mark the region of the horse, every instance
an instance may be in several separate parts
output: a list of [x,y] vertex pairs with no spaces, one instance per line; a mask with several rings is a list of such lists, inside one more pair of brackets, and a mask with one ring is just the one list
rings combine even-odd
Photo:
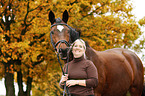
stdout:
[[[103,51],[97,51],[92,48],[87,42],[86,44],[86,57],[93,62],[96,67],[98,71],[98,86],[94,88],[94,92],[95,96],[125,96],[128,94],[130,94],[132,96],[141,96],[143,88],[144,78],[144,71],[142,62],[137,55],[133,52],[129,50],[121,48],[116,48],[110,49]],[[69,16],[67,11],[66,10],[63,12],[62,19],[59,18],[55,19],[55,16],[53,12],[51,10],[49,13],[49,20],[51,23],[51,29],[50,34],[51,42],[56,52],[59,52],[62,59],[65,61],[67,55],[65,55],[67,51],[69,46],[77,39],[80,38],[80,32],[78,32],[67,24],[67,23]]]

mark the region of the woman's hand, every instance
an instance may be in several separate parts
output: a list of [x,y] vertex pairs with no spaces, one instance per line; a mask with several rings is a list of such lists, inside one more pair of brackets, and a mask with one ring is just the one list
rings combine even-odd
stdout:
[[79,83],[79,81],[77,80],[67,80],[66,82],[66,86],[70,87],[71,86],[78,85]]
[[66,86],[70,87],[71,86],[77,85],[82,86],[86,86],[86,80],[67,80],[66,82]]
[[60,82],[62,85],[66,80],[67,82],[68,76],[68,74],[64,74],[66,75],[62,75]]

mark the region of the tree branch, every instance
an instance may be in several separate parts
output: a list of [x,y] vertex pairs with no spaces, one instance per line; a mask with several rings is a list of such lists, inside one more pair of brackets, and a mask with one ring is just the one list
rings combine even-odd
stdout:
[[97,12],[95,11],[101,7],[105,6],[106,4],[107,3],[103,3],[102,6],[98,7],[97,9],[92,11],[91,13],[86,15],[87,16],[83,16],[83,17],[78,20],[80,20],[84,19],[84,18],[89,16],[92,15],[94,15],[92,14]]

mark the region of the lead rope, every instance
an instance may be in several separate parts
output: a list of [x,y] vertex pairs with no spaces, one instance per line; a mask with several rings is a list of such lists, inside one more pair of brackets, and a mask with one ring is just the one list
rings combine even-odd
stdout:
[[[67,96],[71,96],[71,93],[70,95],[69,90],[67,86],[66,87],[66,83],[65,81],[64,87],[63,96],[65,96],[65,92],[67,95]],[[69,58],[69,54],[71,50],[71,45],[67,53],[67,60],[66,73],[64,74],[68,74],[68,66]],[[70,37],[69,35],[69,37],[69,45],[71,40]]]
[[[59,54],[59,52],[57,52],[57,57],[59,64],[60,64],[63,75],[68,74],[68,67],[69,57],[69,53],[71,49],[69,49],[67,53],[67,62],[66,71],[65,73],[62,67],[62,64],[59,57],[60,57]],[[64,87],[63,96],[65,96],[66,93],[68,95],[66,96],[71,96],[71,93],[70,95],[67,85],[66,87],[66,83],[65,81]],[[62,42],[59,44],[58,49],[59,47],[60,46]]]
[[[66,74],[68,74],[68,65],[69,59],[69,55],[71,48],[70,48],[67,53],[67,65],[66,70]],[[71,96],[71,93],[70,95],[67,85],[66,87],[65,85],[66,89],[67,96]],[[66,81],[65,84],[66,86]]]
[[[67,96],[71,96],[71,93],[70,95],[69,90],[67,86],[66,87],[66,83],[65,81],[64,87],[63,96],[65,96],[65,92],[67,95]],[[66,73],[64,74],[68,74],[68,67],[69,57],[69,53],[71,49],[72,48],[70,48],[67,53],[67,60]]]

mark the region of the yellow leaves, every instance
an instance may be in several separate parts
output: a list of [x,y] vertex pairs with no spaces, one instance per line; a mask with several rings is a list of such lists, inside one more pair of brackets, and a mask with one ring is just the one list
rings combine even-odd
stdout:
[[0,80],[4,75],[4,70],[5,72],[4,68],[5,69],[3,64],[0,63]]
[[37,56],[41,53],[38,51],[34,52],[31,54],[32,61],[35,62],[37,61]]
[[142,26],[144,26],[145,24],[145,15],[143,18],[138,21],[138,23]]
[[58,0],[52,0],[52,3],[55,4],[56,4]]
[[9,56],[7,59],[8,61],[12,59],[10,58]]
[[14,60],[18,59],[18,56],[14,54],[12,54],[12,59]]
[[25,53],[22,57],[22,61],[23,59],[24,61],[27,60],[30,54],[29,53]]
[[[89,38],[91,41],[95,41],[97,43],[90,42],[90,45],[92,45],[92,47],[98,50],[101,50],[98,47],[99,46],[105,46],[106,50],[108,48],[119,47],[123,45],[125,42],[129,46],[132,44],[133,44],[134,40],[137,40],[135,39],[139,37],[137,36],[141,34],[141,33],[138,28],[134,21],[135,20],[128,19],[130,18],[123,20],[125,18],[120,18],[116,16],[115,17],[112,13],[112,15],[106,15],[108,16],[103,15],[99,17],[99,16],[94,19],[92,24],[88,21],[84,21],[88,23],[89,23],[90,27],[83,25],[81,26],[86,26],[81,28],[84,29],[82,34],[84,37],[84,39],[88,41]],[[125,34],[125,35],[122,34],[126,33]],[[97,44],[97,47],[95,47],[96,46]],[[124,41],[128,41],[126,42]],[[88,31],[85,31],[86,30]],[[139,31],[139,34],[138,33]],[[122,40],[123,39],[125,40]],[[100,42],[102,43],[99,43]]]
[[17,81],[17,72],[14,72],[14,79],[16,83]]
[[30,68],[29,69],[29,77],[33,78],[33,74],[34,70]]
[[9,68],[10,69],[9,73],[14,73],[14,68],[12,63]]
[[80,10],[80,9],[79,5],[75,4],[74,3],[71,10],[70,10],[72,14],[73,12],[73,15],[77,14]]
[[6,64],[8,62],[6,58],[2,58],[2,62],[3,60]]
[[[34,88],[32,90],[33,94],[34,92],[33,96],[35,96],[39,94],[43,95],[44,96],[46,95],[44,94],[48,94],[46,96],[48,95],[53,96],[61,96],[62,89],[59,87],[59,81],[61,77],[61,72],[57,72],[53,71],[51,73],[49,72],[45,72],[41,74],[48,73],[46,74],[45,74],[43,79],[39,78],[34,78],[34,81],[37,81],[32,84],[34,85]],[[43,90],[44,91],[39,91],[39,90]],[[40,84],[36,83],[36,82],[40,82],[38,83]],[[54,91],[56,90],[59,92]]]

